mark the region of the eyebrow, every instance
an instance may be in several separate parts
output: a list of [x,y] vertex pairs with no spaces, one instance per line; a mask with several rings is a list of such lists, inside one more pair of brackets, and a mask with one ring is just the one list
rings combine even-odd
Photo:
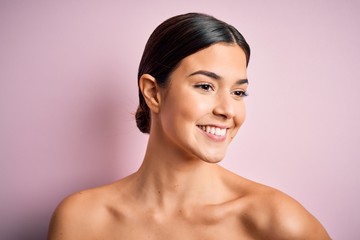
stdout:
[[[219,80],[223,79],[222,77],[213,72],[202,70],[198,70],[200,71],[197,71],[188,75],[188,77],[196,75],[204,75],[211,78],[215,80]],[[248,84],[248,79],[240,79],[235,83],[240,85],[243,84]]]

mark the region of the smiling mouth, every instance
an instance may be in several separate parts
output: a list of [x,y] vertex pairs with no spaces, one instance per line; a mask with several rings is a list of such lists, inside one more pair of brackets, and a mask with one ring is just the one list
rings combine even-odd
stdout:
[[199,128],[205,132],[209,134],[211,134],[217,136],[224,136],[226,135],[227,129],[226,128],[222,128],[206,125],[198,125]]

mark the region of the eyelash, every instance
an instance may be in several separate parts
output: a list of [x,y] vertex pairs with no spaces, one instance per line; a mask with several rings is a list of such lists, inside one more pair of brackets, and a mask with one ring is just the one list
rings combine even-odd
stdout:
[[[202,83],[195,85],[195,88],[198,88],[203,90],[207,92],[212,91],[210,90],[214,90],[214,86],[212,84],[208,83]],[[248,92],[247,91],[239,90],[235,90],[237,91],[233,91],[233,94],[239,97],[244,97],[248,96]]]
[[[248,92],[246,91],[241,90],[238,90],[234,91],[234,93],[236,96],[243,97],[247,97],[248,96]],[[236,94],[237,93],[239,94]]]
[[209,92],[207,91],[214,90],[214,88],[212,84],[208,83],[202,83],[195,85],[195,88],[199,88],[203,90]]

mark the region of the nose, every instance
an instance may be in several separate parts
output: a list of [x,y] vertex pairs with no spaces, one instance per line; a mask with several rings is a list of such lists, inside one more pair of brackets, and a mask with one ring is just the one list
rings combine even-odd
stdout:
[[220,94],[216,99],[215,106],[213,110],[213,114],[221,117],[225,119],[230,119],[234,117],[235,115],[235,107],[230,95],[228,94]]

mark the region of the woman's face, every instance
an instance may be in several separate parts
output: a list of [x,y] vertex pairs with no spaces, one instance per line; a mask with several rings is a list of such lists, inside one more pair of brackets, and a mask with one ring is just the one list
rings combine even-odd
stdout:
[[245,52],[237,45],[233,45],[218,43],[195,53],[183,59],[180,64],[170,76],[170,83],[168,87],[161,92],[161,102],[159,115],[160,125],[166,139],[188,157],[200,159],[207,162],[218,162],[223,159],[226,152],[227,147],[244,121],[245,117],[245,106],[243,98],[246,93],[248,82],[247,83],[246,61]]

